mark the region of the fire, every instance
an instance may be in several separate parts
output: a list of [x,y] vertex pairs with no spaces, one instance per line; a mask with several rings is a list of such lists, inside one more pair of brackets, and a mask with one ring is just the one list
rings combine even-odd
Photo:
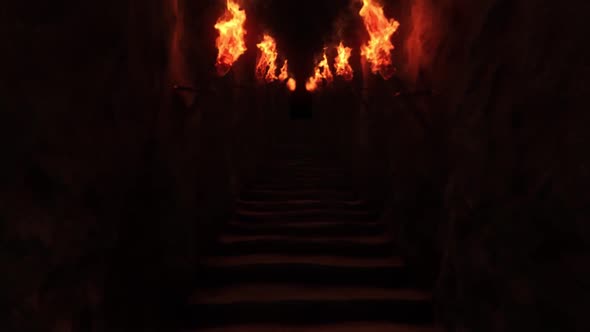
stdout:
[[286,80],[289,78],[288,69],[288,60],[285,60],[280,72],[279,79],[282,82]]
[[312,92],[316,90],[318,86],[317,85],[316,81],[311,78],[306,82],[306,90]]
[[324,80],[330,84],[333,80],[333,75],[331,71],[329,66],[328,61],[326,54],[326,49],[324,49],[323,57],[321,61],[317,64],[314,71],[314,75],[310,77],[306,83],[306,89],[309,91],[315,91],[318,87],[318,86],[322,84]]
[[297,83],[296,85],[296,80],[292,78],[289,78],[286,84],[289,91],[295,91],[296,89]]
[[237,60],[247,49],[245,43],[246,30],[244,28],[244,24],[246,20],[246,12],[233,0],[227,0],[227,9],[222,17],[220,17],[214,27],[219,31],[219,35],[216,41],[216,45],[218,49],[218,55],[216,65],[217,71],[220,76],[226,75]]
[[335,58],[335,62],[334,66],[336,71],[336,76],[342,76],[345,80],[349,81],[353,79],[353,70],[349,63],[349,60],[351,56],[352,49],[344,46],[341,41],[337,49],[339,55]]
[[327,57],[325,52],[326,50],[325,48],[322,61],[317,65],[316,72],[317,73],[319,72],[319,68],[322,68],[322,77],[329,83],[333,81],[333,75],[330,69]]
[[368,44],[362,47],[361,53],[371,65],[372,72],[376,74],[379,73],[385,79],[392,78],[394,70],[391,58],[391,51],[395,48],[390,39],[397,30],[400,24],[394,19],[388,19],[385,15],[382,7],[373,0],[363,0],[363,6],[359,14],[363,20],[370,37]]
[[272,82],[278,79],[276,73],[277,69],[276,62],[278,56],[276,43],[273,37],[269,35],[265,34],[262,41],[257,46],[261,52],[256,68],[256,76],[258,80],[265,80],[268,82]]

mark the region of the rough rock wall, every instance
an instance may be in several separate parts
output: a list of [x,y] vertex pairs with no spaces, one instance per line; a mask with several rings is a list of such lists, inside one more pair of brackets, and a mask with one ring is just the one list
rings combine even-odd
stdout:
[[[391,180],[388,217],[406,252],[437,280],[438,300],[445,309],[443,319],[473,331],[558,330],[582,331],[588,329],[582,308],[588,307],[587,285],[590,274],[587,266],[590,235],[587,223],[588,215],[589,155],[587,151],[589,136],[585,128],[588,121],[589,51],[584,31],[587,2],[561,3],[557,1],[448,1],[409,0],[405,1],[385,1],[386,9],[401,22],[394,59],[398,67],[399,83],[406,92],[433,91],[434,95],[372,93],[391,100],[385,112],[370,112],[368,122],[372,124],[372,145],[387,144],[388,153],[379,154],[388,165],[382,174]],[[389,132],[387,140],[377,138],[384,132]],[[387,87],[401,88],[390,82]]]
[[[3,331],[112,331],[125,325],[140,329],[146,326],[157,330],[162,313],[173,313],[172,304],[188,283],[203,246],[221,222],[230,216],[232,197],[252,176],[264,142],[264,116],[247,90],[236,88],[234,83],[240,78],[213,79],[215,57],[213,21],[223,11],[223,3],[212,1],[130,1],[103,1],[91,4],[63,1],[10,2],[4,5],[1,34],[3,40],[0,126],[2,161],[0,168],[0,264],[2,271],[0,294],[0,326]],[[174,83],[192,84],[199,91],[176,94],[171,88]]]

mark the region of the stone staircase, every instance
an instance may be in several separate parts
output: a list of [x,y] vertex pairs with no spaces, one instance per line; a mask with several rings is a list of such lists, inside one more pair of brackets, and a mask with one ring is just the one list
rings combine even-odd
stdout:
[[395,255],[395,247],[386,235],[385,226],[378,221],[379,213],[360,200],[346,183],[344,170],[332,164],[324,154],[306,151],[304,147],[290,147],[275,153],[276,157],[256,184],[242,195],[237,204],[238,209],[234,219],[227,226],[219,239],[214,255],[206,258],[201,269],[199,287],[190,300],[186,331],[390,331],[438,331],[433,326],[433,311],[430,293],[416,288],[400,257]]

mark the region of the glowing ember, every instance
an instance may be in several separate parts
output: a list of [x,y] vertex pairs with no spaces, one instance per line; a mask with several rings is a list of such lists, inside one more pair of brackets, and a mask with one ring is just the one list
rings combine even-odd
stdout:
[[296,80],[292,78],[289,78],[286,84],[289,91],[295,91],[296,89]]
[[216,45],[218,49],[218,55],[216,65],[217,71],[220,76],[226,75],[237,60],[247,49],[245,43],[246,30],[244,28],[244,24],[246,20],[246,14],[244,10],[240,9],[238,4],[232,0],[227,0],[227,9],[223,16],[219,18],[214,27],[219,31],[219,35],[216,41]]
[[363,6],[359,14],[363,20],[370,37],[368,44],[362,47],[362,54],[371,65],[371,69],[374,74],[379,73],[385,79],[392,78],[394,71],[391,58],[391,51],[395,48],[390,39],[397,30],[400,24],[396,20],[387,18],[384,13],[383,7],[374,2],[376,0],[363,0]]
[[348,47],[344,47],[343,43],[341,41],[338,47],[338,55],[335,59],[335,62],[334,66],[336,71],[336,76],[342,76],[345,80],[349,81],[353,79],[353,70],[349,63],[349,60],[351,56],[352,49]]
[[317,85],[316,81],[311,78],[306,82],[306,90],[312,92],[316,90],[318,86]]
[[281,82],[285,81],[288,77],[289,79],[288,68],[288,60],[285,60],[283,65],[281,69],[281,71],[279,77],[278,77]]
[[265,80],[268,82],[272,82],[278,79],[276,73],[277,69],[276,62],[278,56],[276,44],[274,38],[269,35],[264,34],[263,41],[258,44],[257,45],[261,52],[256,68],[256,76],[258,80]]
[[306,83],[306,89],[309,91],[314,91],[322,84],[324,80],[328,83],[331,83],[333,80],[333,75],[331,71],[329,66],[328,61],[326,54],[326,49],[324,49],[323,58],[316,66],[314,71],[314,75],[310,77]]

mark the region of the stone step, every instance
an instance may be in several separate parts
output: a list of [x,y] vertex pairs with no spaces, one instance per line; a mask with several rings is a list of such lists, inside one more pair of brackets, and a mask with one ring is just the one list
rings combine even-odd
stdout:
[[271,167],[267,167],[259,170],[259,175],[258,180],[265,181],[273,181],[278,183],[295,179],[313,180],[314,179],[344,179],[351,176],[349,173],[342,169],[330,168],[316,167],[305,165],[296,166],[274,165]]
[[225,235],[275,235],[282,236],[303,237],[320,236],[324,237],[333,236],[337,237],[346,236],[375,236],[385,234],[386,228],[383,224],[376,222],[311,222],[307,221],[275,224],[273,223],[262,223],[240,222],[236,221],[228,224],[225,230]]
[[193,314],[193,327],[231,326],[238,324],[271,324],[307,326],[307,325],[373,321],[431,326],[434,320],[432,305],[429,301],[417,301],[398,299],[378,299],[376,300],[358,300],[336,301],[325,300],[307,301],[242,302],[227,304],[207,304],[203,303],[190,305],[189,309]]
[[288,256],[273,254],[258,254],[256,255],[233,256],[221,257],[213,257],[205,258],[202,263],[207,266],[214,266],[218,267],[229,266],[241,266],[263,264],[312,264],[324,266],[347,267],[404,267],[402,259],[397,256],[378,258],[361,258],[337,256]]
[[223,265],[219,264],[209,265],[203,263],[200,267],[199,284],[203,288],[227,286],[246,283],[301,284],[320,286],[359,286],[383,288],[415,288],[403,266],[390,265],[386,266],[340,266],[309,263],[284,263]]
[[259,177],[255,184],[269,185],[274,184],[280,184],[317,183],[317,184],[324,183],[345,183],[350,179],[344,174],[339,174],[323,173],[313,174],[294,172],[287,172],[278,174],[266,173],[263,176]]
[[312,181],[306,182],[300,181],[302,182],[286,182],[263,184],[265,183],[259,183],[251,187],[251,190],[257,191],[260,190],[323,190],[345,190],[350,187],[350,184],[340,181],[328,182],[330,181]]
[[315,200],[338,201],[356,201],[356,195],[353,191],[339,190],[315,190],[309,189],[307,190],[250,190],[242,194],[241,198],[248,200],[259,200],[278,201],[301,200]]
[[344,211],[362,211],[369,210],[368,205],[364,202],[359,200],[353,201],[334,201],[312,200],[293,200],[281,202],[282,201],[261,201],[238,199],[237,204],[238,208],[254,211],[290,211],[298,209],[336,209]]
[[305,143],[298,143],[274,152],[275,160],[262,169],[258,182],[243,193],[238,201],[234,217],[216,243],[211,255],[202,259],[197,267],[197,288],[186,307],[175,312],[181,325],[188,331],[246,332],[251,331],[290,331],[294,332],[317,331],[350,332],[354,331],[431,332],[440,331],[433,327],[434,317],[431,292],[421,290],[409,273],[387,233],[387,226],[379,221],[379,208],[358,200],[358,195],[351,188],[346,170],[333,162],[325,151],[307,152]]
[[235,256],[257,254],[265,254],[272,253],[284,255],[308,255],[363,257],[390,257],[394,250],[389,240],[385,239],[381,241],[375,240],[368,240],[364,242],[359,238],[351,240],[345,240],[326,238],[307,238],[301,239],[284,237],[282,238],[257,238],[253,239],[236,237],[230,238],[223,236],[215,250],[218,256]]
[[241,284],[218,288],[198,289],[193,296],[191,303],[194,304],[200,303],[213,304],[227,304],[243,302],[255,302],[259,303],[266,302],[295,301],[337,301],[360,300],[396,300],[419,301],[432,301],[432,293],[421,290],[413,289],[401,289],[366,287],[346,287],[314,286],[298,284],[267,284],[252,283],[250,284]]
[[[281,324],[245,324],[223,327],[215,327],[198,329],[201,332],[443,332],[442,328],[426,325],[412,325],[383,322],[374,322],[368,321],[366,322],[346,322],[316,325],[296,326],[288,326]],[[182,332],[196,332],[196,330],[188,330]]]
[[286,211],[276,211],[268,212],[250,211],[243,209],[239,209],[236,214],[236,218],[241,221],[265,222],[288,221],[337,221],[344,220],[367,221],[377,220],[378,214],[370,211],[345,211],[320,209],[310,210]]
[[280,241],[303,246],[310,245],[322,245],[327,246],[347,244],[352,246],[357,245],[385,245],[390,244],[390,239],[383,235],[371,236],[348,235],[346,236],[334,236],[336,235],[320,236],[317,235],[305,237],[300,237],[289,235],[262,234],[250,235],[235,235],[223,234],[219,239],[219,243],[222,245],[228,245],[236,243],[259,242],[278,242]]
[[264,167],[259,170],[259,179],[279,180],[283,179],[284,180],[292,179],[293,177],[310,178],[336,178],[349,176],[349,173],[345,169],[324,167],[309,165],[297,165],[291,166],[287,165],[273,164],[272,166]]

